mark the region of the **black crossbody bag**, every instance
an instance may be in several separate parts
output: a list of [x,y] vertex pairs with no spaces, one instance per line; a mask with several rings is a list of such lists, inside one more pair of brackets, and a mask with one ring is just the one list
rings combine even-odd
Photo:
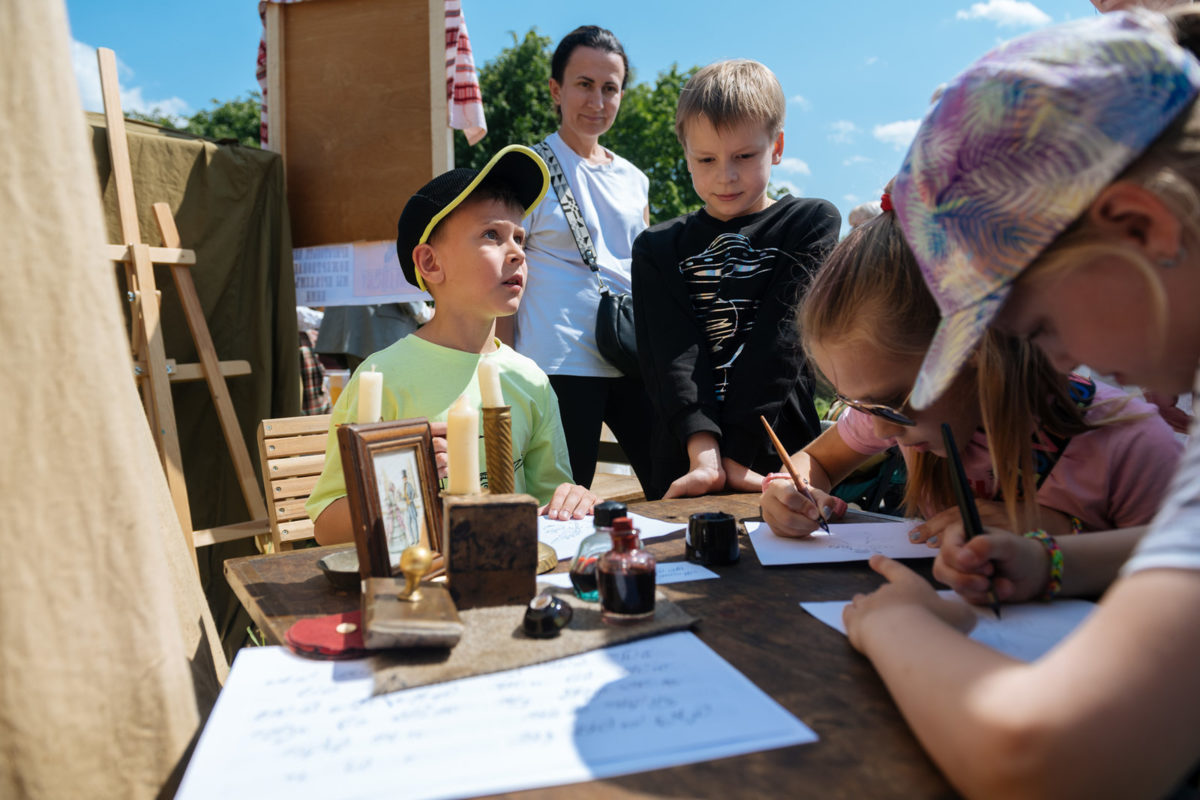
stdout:
[[595,325],[595,336],[598,348],[605,360],[628,376],[638,376],[640,372],[637,351],[632,298],[629,293],[616,293],[604,282],[598,267],[594,247],[578,206],[567,180],[550,146],[543,140],[532,147],[547,164],[551,184],[557,196],[582,259],[595,275],[600,295]]

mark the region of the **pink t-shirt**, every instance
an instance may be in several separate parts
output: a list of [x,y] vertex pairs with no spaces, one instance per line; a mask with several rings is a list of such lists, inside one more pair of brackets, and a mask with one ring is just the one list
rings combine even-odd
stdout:
[[[1037,492],[1038,504],[1080,519],[1085,530],[1101,530],[1147,524],[1158,509],[1175,471],[1183,447],[1153,405],[1096,381],[1096,396],[1084,415],[1087,422],[1097,425],[1110,417],[1121,421],[1104,425],[1073,437]],[[965,471],[977,497],[993,498],[996,488],[985,432],[980,427],[961,451]],[[893,440],[875,437],[871,416],[848,408],[837,421],[837,433],[852,450],[868,455],[880,452],[897,443]],[[906,462],[912,456],[911,448],[901,446]]]

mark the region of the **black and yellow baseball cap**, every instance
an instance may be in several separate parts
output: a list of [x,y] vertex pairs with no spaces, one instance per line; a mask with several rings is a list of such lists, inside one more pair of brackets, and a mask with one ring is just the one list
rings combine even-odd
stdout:
[[427,290],[413,262],[412,253],[415,247],[427,241],[437,225],[468,198],[477,187],[484,183],[503,186],[512,191],[523,207],[525,216],[542,200],[549,186],[549,175],[545,162],[531,149],[522,145],[509,145],[497,152],[482,169],[460,168],[448,171],[432,179],[411,197],[403,210],[398,223],[397,254],[406,278],[411,285]]

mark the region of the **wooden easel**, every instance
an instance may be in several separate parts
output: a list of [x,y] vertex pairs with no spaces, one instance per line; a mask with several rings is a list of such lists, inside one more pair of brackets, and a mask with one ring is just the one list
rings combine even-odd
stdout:
[[[189,268],[196,263],[195,251],[182,248],[175,222],[167,203],[154,203],[153,210],[165,247],[151,247],[141,240],[127,140],[118,87],[115,53],[106,47],[97,50],[110,156],[116,189],[123,244],[108,245],[106,253],[111,260],[123,263],[131,310],[131,341],[134,375],[140,387],[143,404],[165,471],[170,493],[194,562],[196,547],[268,533],[267,511],[224,377],[250,374],[248,361],[219,362]],[[205,530],[193,530],[170,386],[171,382],[206,379],[252,520]],[[166,357],[160,317],[160,295],[155,284],[153,264],[169,265],[199,358],[200,364],[177,364]]]

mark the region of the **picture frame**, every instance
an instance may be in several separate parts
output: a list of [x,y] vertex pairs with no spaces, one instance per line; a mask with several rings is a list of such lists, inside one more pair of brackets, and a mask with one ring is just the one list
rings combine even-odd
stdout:
[[392,577],[399,574],[399,555],[408,546],[418,543],[427,547],[435,554],[435,570],[441,563],[441,505],[431,429],[427,418],[414,418],[395,421],[341,425],[338,429],[338,438],[361,577]]

